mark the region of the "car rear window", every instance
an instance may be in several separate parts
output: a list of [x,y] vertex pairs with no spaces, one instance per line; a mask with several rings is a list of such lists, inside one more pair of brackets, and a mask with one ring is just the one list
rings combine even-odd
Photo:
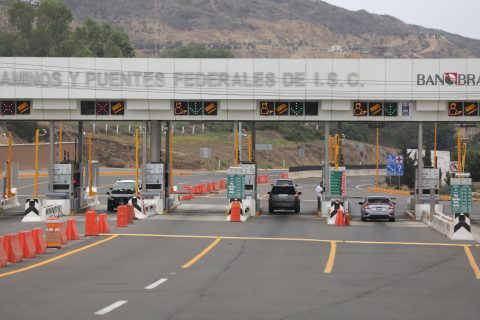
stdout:
[[290,186],[275,186],[274,188],[273,186],[271,193],[272,195],[285,194],[294,195],[295,193],[295,188]]
[[390,202],[388,198],[369,198],[368,201],[368,203],[375,204],[388,204]]
[[293,186],[293,184],[294,184],[292,180],[277,180],[276,183],[277,186]]

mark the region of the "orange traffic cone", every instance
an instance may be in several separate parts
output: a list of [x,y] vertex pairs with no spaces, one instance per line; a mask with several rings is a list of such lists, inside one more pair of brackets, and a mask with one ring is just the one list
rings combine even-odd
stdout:
[[76,222],[76,220],[70,219],[71,220],[67,220],[67,240],[79,240],[80,238],[79,233],[77,229]]
[[338,209],[337,211],[336,220],[336,226],[344,227],[345,226],[345,222],[344,213],[342,209]]
[[6,266],[8,262],[8,259],[6,251],[4,245],[4,237],[2,236],[0,236],[0,267]]
[[241,216],[240,218],[241,212],[241,205],[239,201],[236,200],[231,203],[230,222],[241,222]]

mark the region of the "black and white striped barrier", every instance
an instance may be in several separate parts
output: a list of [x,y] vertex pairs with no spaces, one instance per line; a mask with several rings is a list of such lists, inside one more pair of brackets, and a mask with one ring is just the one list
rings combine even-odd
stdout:
[[129,200],[128,204],[134,207],[134,217],[137,219],[146,219],[147,217],[144,213],[145,210],[143,200],[139,198],[135,197],[133,197]]
[[453,223],[453,233],[451,237],[452,240],[474,240],[473,236],[471,232],[471,225],[470,220],[469,213],[455,213],[455,217]]
[[41,214],[42,210],[41,209],[41,205],[39,201],[39,199],[28,199],[26,200],[25,209],[25,215],[23,219],[22,218],[22,222],[40,222],[42,221]]

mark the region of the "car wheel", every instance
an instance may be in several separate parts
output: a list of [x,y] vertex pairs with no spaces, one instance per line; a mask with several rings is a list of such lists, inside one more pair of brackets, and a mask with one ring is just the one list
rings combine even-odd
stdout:
[[109,201],[107,201],[107,211],[114,211],[113,204]]
[[362,215],[361,216],[361,221],[363,221],[363,222],[367,221],[367,218]]
[[270,214],[274,213],[274,209],[271,207],[269,207],[268,211]]
[[395,222],[395,218],[389,218],[389,222]]
[[295,207],[295,213],[298,213],[296,214],[300,213],[300,206],[299,205]]

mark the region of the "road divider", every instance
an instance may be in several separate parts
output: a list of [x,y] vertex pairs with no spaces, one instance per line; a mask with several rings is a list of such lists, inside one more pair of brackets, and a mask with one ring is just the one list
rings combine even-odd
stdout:
[[85,229],[84,235],[87,236],[99,236],[97,212],[90,210],[86,212]]
[[4,238],[3,236],[0,236],[0,267],[6,266],[8,262],[8,258],[7,253],[5,249]]
[[70,219],[68,220],[67,221],[67,239],[68,241],[79,240],[80,238],[76,223],[76,220]]
[[23,231],[19,233],[19,235],[20,245],[22,249],[24,259],[30,259],[35,257],[36,255],[36,248],[33,239],[32,235],[32,231]]

